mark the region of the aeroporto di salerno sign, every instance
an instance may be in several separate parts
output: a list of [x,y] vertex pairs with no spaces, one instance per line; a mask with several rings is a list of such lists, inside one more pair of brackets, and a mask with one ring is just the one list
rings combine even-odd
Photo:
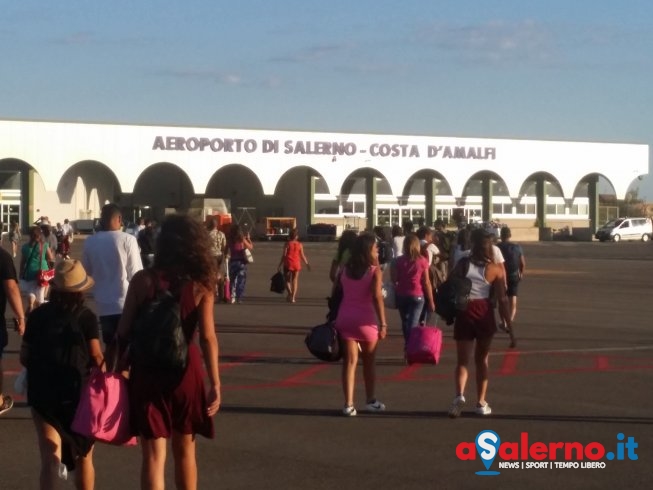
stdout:
[[389,143],[373,143],[365,147],[359,147],[355,142],[332,142],[326,141],[262,139],[220,138],[169,136],[156,136],[151,150],[202,152],[207,151],[229,153],[254,153],[275,154],[351,156],[358,154],[368,154],[373,157],[387,157],[420,158],[424,156],[431,158],[496,160],[496,147],[457,146],[441,145],[428,145]]

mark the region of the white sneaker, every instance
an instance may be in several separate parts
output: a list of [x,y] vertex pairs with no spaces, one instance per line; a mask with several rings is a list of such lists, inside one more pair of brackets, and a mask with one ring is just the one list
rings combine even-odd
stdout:
[[68,471],[66,465],[62,463],[60,463],[58,467],[58,477],[62,480],[67,480],[68,476]]
[[448,416],[451,418],[458,418],[464,406],[466,401],[464,395],[460,395],[455,397],[448,412]]
[[490,415],[492,412],[491,408],[487,402],[486,401],[485,405],[477,405],[475,410],[475,414],[484,416],[486,415]]
[[375,399],[376,400],[370,401],[372,402],[367,403],[365,407],[367,411],[372,412],[376,412],[385,411],[386,409],[386,405],[381,402]]
[[347,417],[352,417],[357,415],[357,412],[354,406],[353,405],[351,406],[345,406],[342,411],[342,414]]

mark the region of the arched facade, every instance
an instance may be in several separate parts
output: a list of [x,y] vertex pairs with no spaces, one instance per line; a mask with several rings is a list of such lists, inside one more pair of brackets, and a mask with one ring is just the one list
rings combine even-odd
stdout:
[[[0,121],[0,184],[3,195],[19,194],[23,226],[44,213],[57,222],[65,217],[76,219],[97,213],[104,201],[118,201],[122,206],[191,207],[203,198],[243,199],[242,207],[257,208],[258,215],[274,213],[297,216],[300,229],[313,222],[345,221],[348,214],[362,218],[366,227],[419,216],[427,222],[445,216],[445,209],[480,207],[482,218],[518,219],[523,216],[532,221],[531,205],[534,198],[536,215],[542,225],[549,216],[560,214],[590,221],[598,176],[604,176],[614,188],[617,198],[623,198],[634,180],[648,172],[648,145],[359,134],[44,122]],[[584,199],[586,209],[578,206],[577,214],[571,213],[577,201]],[[587,182],[588,196],[580,195]],[[535,185],[534,196],[525,191]],[[547,187],[555,190],[548,200]],[[547,207],[553,198],[555,208]]]

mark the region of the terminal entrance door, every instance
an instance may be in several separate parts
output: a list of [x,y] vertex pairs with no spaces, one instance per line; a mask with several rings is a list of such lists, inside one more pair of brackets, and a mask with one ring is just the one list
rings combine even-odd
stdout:
[[5,202],[0,199],[0,221],[2,224],[2,231],[4,232],[8,231],[9,225],[10,223],[15,222],[20,223],[20,204],[15,202]]
[[424,208],[417,206],[379,206],[377,210],[377,221],[376,225],[385,227],[394,225],[403,226],[403,223],[410,221],[416,224],[424,218]]
[[14,165],[10,164],[8,169],[3,168],[0,172],[0,221],[3,232],[8,230],[8,227],[11,222],[16,222],[22,227],[20,212],[21,212],[21,171],[10,168]]

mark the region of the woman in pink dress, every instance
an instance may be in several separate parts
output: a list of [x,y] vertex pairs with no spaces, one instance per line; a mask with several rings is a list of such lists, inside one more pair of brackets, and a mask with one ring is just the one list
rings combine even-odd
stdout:
[[359,355],[359,347],[363,365],[363,373],[366,395],[366,409],[371,412],[385,411],[386,406],[375,398],[375,356],[378,340],[387,337],[387,325],[381,288],[382,276],[378,261],[376,244],[374,235],[366,233],[357,237],[352,250],[351,257],[347,264],[338,274],[336,280],[340,281],[343,291],[343,298],[338,310],[335,325],[343,344],[342,384],[345,401],[345,405],[342,412],[344,416],[353,416],[357,414],[354,404],[355,373]]
[[278,269],[279,271],[283,270],[286,283],[287,297],[287,301],[295,303],[298,286],[298,279],[302,260],[310,271],[310,264],[304,253],[303,246],[299,240],[297,228],[289,232],[288,240],[284,248]]

